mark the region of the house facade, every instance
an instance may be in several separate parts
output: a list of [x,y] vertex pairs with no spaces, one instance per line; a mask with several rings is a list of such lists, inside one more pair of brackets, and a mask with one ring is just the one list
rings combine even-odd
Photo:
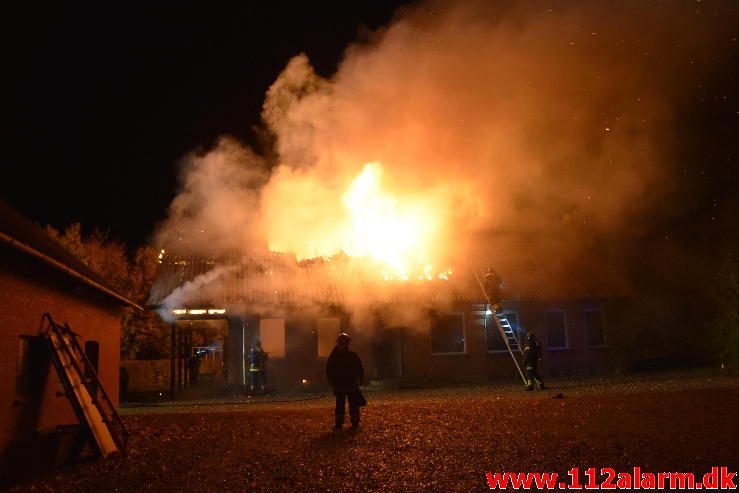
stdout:
[[[176,348],[171,386],[175,392],[191,385],[187,360],[200,350],[211,356],[199,380],[234,389],[247,387],[249,374],[245,355],[257,339],[270,354],[267,366],[268,385],[275,390],[325,386],[325,361],[339,332],[347,332],[353,338],[352,347],[362,358],[368,379],[404,382],[446,382],[517,379],[518,373],[474,275],[456,275],[447,280],[384,281],[350,259],[305,264],[286,257],[251,260],[164,256],[150,299],[170,325],[172,340]],[[541,369],[545,375],[564,376],[603,372],[609,367],[608,325],[628,292],[623,281],[594,256],[543,268],[524,256],[496,266],[503,280],[501,304],[520,341],[527,332],[534,332],[545,350]]]

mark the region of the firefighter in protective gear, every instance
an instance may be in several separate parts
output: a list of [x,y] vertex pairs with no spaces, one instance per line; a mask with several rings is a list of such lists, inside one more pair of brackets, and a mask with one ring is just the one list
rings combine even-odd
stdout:
[[525,368],[526,380],[526,390],[529,391],[533,390],[533,383],[535,381],[540,390],[544,390],[545,386],[541,377],[537,370],[538,362],[542,358],[541,348],[536,339],[533,333],[528,333],[527,338],[527,344],[523,351],[523,360]]
[[253,392],[264,393],[266,388],[266,381],[265,364],[269,353],[263,352],[260,341],[256,341],[251,347],[248,355],[250,383],[250,391]]
[[328,357],[326,369],[326,376],[336,398],[335,417],[335,429],[341,429],[344,423],[345,413],[345,401],[348,400],[351,425],[352,430],[358,429],[360,418],[360,407],[367,404],[358,386],[364,383],[364,370],[359,356],[348,348],[351,338],[346,333],[341,333],[336,340],[336,345]]
[[502,309],[499,304],[502,297],[501,294],[501,286],[502,280],[494,269],[491,266],[487,271],[483,278],[483,288],[487,296],[492,309],[497,312]]

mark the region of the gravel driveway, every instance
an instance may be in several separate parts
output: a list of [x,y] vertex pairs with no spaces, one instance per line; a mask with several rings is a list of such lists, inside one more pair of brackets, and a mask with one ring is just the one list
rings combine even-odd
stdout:
[[485,386],[392,392],[367,392],[370,403],[363,414],[360,432],[332,432],[332,399],[327,396],[297,402],[223,401],[214,405],[180,403],[176,406],[129,408],[122,410],[131,435],[127,457],[73,466],[38,480],[15,487],[12,491],[108,492],[169,491],[227,492],[231,491],[486,491],[486,471],[554,471],[563,475],[572,467],[613,467],[618,471],[640,466],[643,471],[690,471],[702,474],[712,466],[739,467],[739,379],[698,377],[624,382],[616,380],[562,383],[544,392],[525,393],[518,388]]

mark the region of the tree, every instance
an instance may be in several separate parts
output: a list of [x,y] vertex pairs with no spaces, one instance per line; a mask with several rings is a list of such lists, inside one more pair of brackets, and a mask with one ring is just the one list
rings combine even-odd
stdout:
[[133,286],[130,281],[130,262],[126,255],[124,244],[108,238],[107,234],[95,229],[88,235],[83,235],[80,223],[76,223],[67,227],[62,233],[50,226],[46,226],[46,232],[79,259],[94,272],[100,276],[116,290],[128,297],[132,297]]
[[[125,245],[110,238],[108,234],[96,229],[89,234],[85,235],[79,222],[68,226],[62,233],[49,225],[45,228],[47,233],[73,254],[117,291],[142,306],[146,305],[157,267],[158,254],[152,247],[146,246],[138,248],[132,258],[127,255]],[[167,350],[167,335],[157,315],[150,311],[141,312],[130,307],[126,307],[122,316],[121,355],[122,359],[155,359],[165,357]]]
[[[168,349],[167,333],[158,315],[152,311],[139,312],[129,308],[124,313],[122,328],[121,355],[123,359],[158,359],[166,356]],[[136,250],[130,269],[130,281],[132,285],[132,297],[138,304],[145,306],[148,300],[150,290],[157,271],[158,259],[158,253],[153,247],[143,246]]]

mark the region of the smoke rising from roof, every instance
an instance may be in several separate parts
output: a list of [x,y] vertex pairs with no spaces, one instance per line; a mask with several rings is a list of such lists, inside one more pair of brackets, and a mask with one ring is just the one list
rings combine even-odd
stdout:
[[165,246],[215,254],[236,249],[265,249],[300,252],[304,256],[337,254],[336,233],[348,222],[342,196],[366,163],[381,162],[384,190],[397,199],[398,208],[422,205],[433,210],[437,223],[431,237],[434,262],[460,262],[470,257],[470,242],[482,231],[568,238],[568,245],[586,246],[595,240],[638,229],[671,195],[673,109],[685,92],[693,91],[700,74],[712,70],[710,53],[730,47],[730,22],[721,20],[720,10],[703,13],[692,4],[563,2],[427,2],[399,13],[390,25],[348,48],[337,72],[327,79],[316,74],[304,53],[292,58],[267,93],[263,108],[263,123],[275,139],[275,160],[263,158],[226,137],[211,151],[184,159],[181,193],[174,201],[157,240]]

